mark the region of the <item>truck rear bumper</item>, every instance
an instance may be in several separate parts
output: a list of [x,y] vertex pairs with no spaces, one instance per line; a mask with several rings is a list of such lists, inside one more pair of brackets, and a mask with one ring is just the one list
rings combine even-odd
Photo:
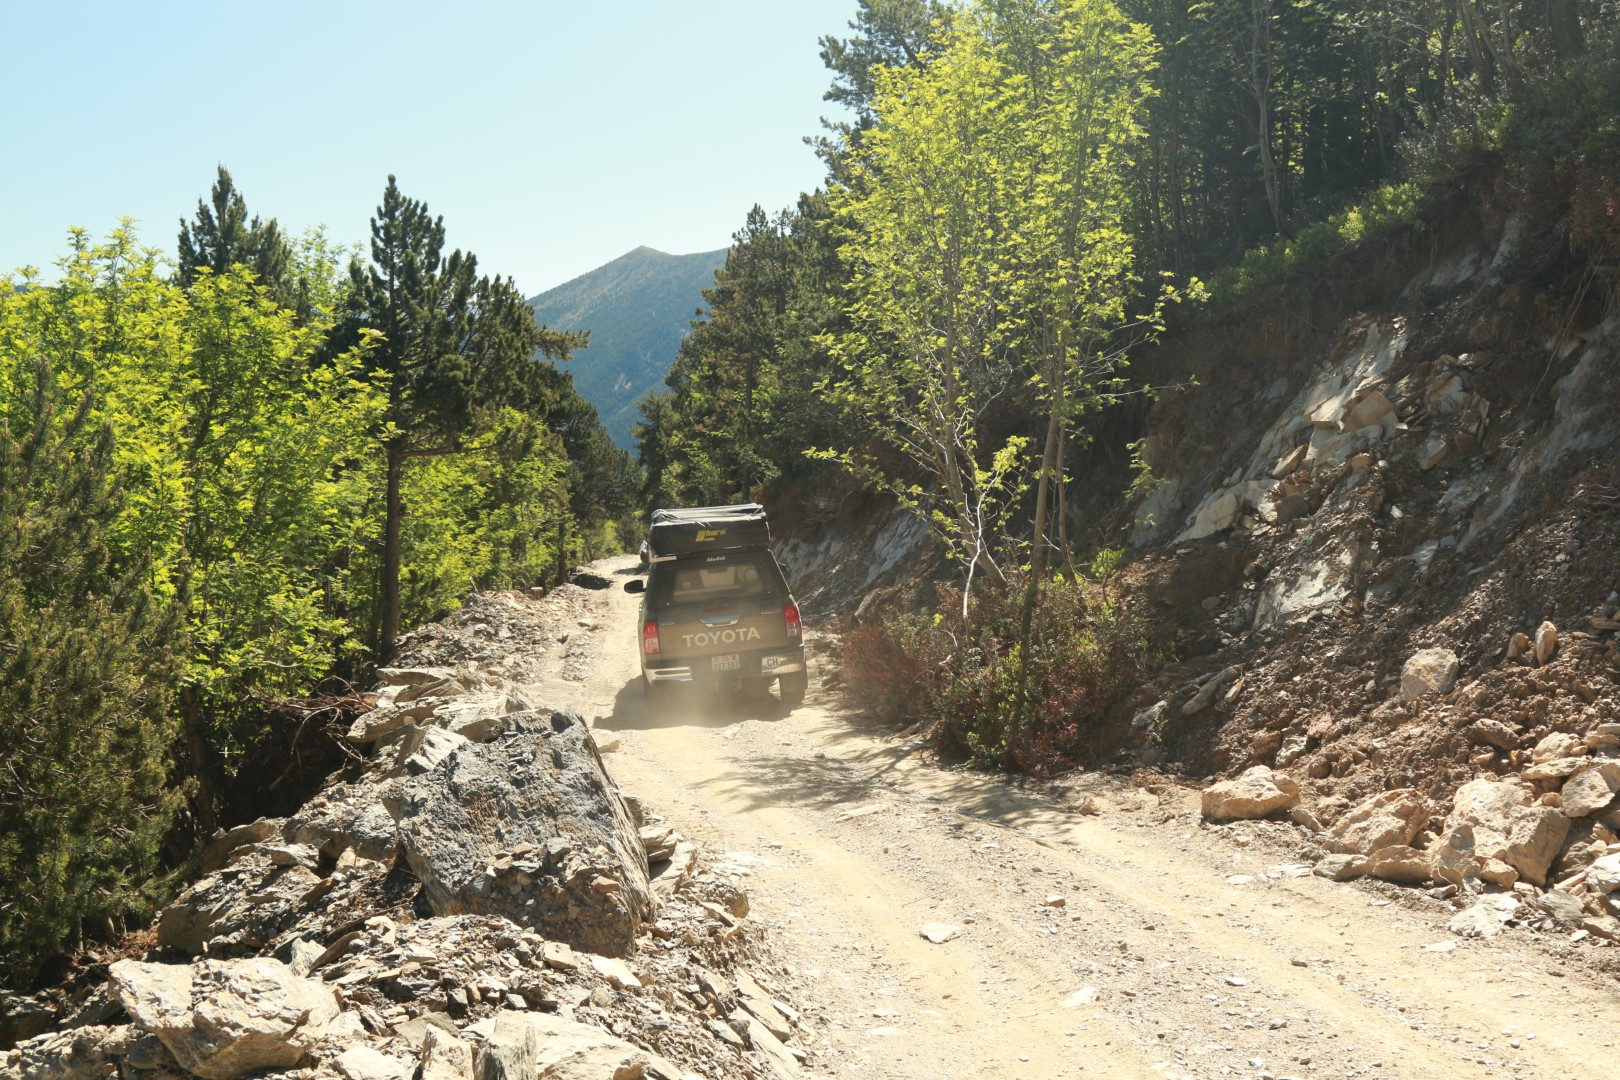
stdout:
[[803,646],[739,653],[739,667],[731,669],[714,669],[712,657],[685,658],[666,661],[643,659],[643,675],[651,683],[668,683],[721,682],[744,678],[767,678],[806,671]]

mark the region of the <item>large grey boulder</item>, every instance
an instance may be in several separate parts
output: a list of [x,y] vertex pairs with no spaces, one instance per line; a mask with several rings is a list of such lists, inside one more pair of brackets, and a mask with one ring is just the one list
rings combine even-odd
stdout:
[[338,1016],[339,1007],[332,990],[320,981],[297,977],[287,966],[267,957],[220,961],[206,960],[193,965],[161,965],[122,959],[109,968],[110,990],[138,1027],[157,1036],[183,1068],[208,1080],[232,1080],[263,1068],[290,1068],[302,1062],[320,1036],[320,1029]]
[[650,918],[654,903],[638,829],[604,766],[588,729],[577,713],[539,710],[507,717],[520,728],[490,743],[461,745],[432,771],[403,782],[387,803],[399,827],[403,850],[433,912],[439,915],[480,914],[502,915],[549,937],[607,956],[629,954],[643,920]]
[[1474,827],[1476,856],[1481,859],[1496,859],[1514,868],[1522,879],[1539,886],[1545,884],[1548,870],[1559,854],[1570,827],[1570,819],[1552,807],[1532,805],[1529,793],[1519,785],[1482,777],[1465,784],[1456,792],[1450,824],[1469,824]]

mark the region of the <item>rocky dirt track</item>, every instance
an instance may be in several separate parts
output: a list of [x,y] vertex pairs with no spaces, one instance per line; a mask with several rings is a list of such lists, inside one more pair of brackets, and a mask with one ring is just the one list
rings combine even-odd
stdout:
[[813,684],[809,703],[788,715],[773,696],[739,703],[693,694],[657,716],[644,707],[633,648],[635,599],[617,588],[634,569],[622,559],[597,566],[615,587],[589,594],[566,653],[528,673],[547,700],[588,717],[619,785],[747,875],[753,920],[765,922],[791,999],[804,1015],[796,1041],[809,1052],[808,1073],[832,1077],[1564,1077],[1602,1074],[1615,1061],[1614,980],[1589,966],[1590,948],[1559,954],[1565,936],[1511,932],[1486,943],[1448,933],[1452,907],[1421,892],[1374,881],[1338,884],[1309,873],[1322,852],[1298,826],[1267,821],[1207,826],[1191,789],[1092,776],[1052,786],[939,768],[914,745],[862,727]]

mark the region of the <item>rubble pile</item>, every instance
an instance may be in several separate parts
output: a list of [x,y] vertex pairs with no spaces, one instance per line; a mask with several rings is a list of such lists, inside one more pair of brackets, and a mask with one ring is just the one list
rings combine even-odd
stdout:
[[216,834],[199,861],[202,876],[161,912],[144,942],[68,993],[27,1002],[51,1027],[0,1055],[0,1078],[292,1076],[360,1080],[463,1080],[500,1076],[619,1080],[795,1076],[805,1052],[797,1013],[774,983],[761,929],[749,919],[746,893],[725,861],[705,867],[696,848],[659,817],[617,791],[585,722],[569,711],[547,708],[519,678],[527,666],[580,631],[576,585],[542,598],[510,593],[475,596],[464,610],[409,637],[403,665],[382,671],[371,709],[347,733],[357,761],[291,817],[257,820]]
[[[1317,798],[1309,809],[1301,808],[1298,784],[1262,765],[1249,769],[1237,780],[1214,784],[1204,791],[1203,812],[1211,822],[1262,818],[1292,810],[1289,819],[1309,829],[1316,843],[1315,873],[1339,881],[1369,876],[1404,885],[1422,886],[1460,908],[1451,929],[1468,937],[1492,937],[1513,924],[1570,931],[1571,940],[1601,947],[1620,943],[1620,722],[1597,721],[1581,735],[1555,731],[1527,747],[1512,726],[1498,722],[1480,722],[1472,732],[1518,765],[1511,775],[1483,774],[1459,787],[1448,804],[1438,804],[1412,788],[1387,790],[1349,807],[1342,798]],[[1481,754],[1482,763],[1494,763],[1494,755]]]

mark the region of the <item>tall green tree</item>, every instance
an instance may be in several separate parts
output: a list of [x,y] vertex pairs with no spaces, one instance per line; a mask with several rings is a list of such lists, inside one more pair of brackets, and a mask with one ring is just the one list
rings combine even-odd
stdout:
[[770,216],[757,206],[750,211],[704,299],[705,307],[682,343],[666,380],[669,396],[653,395],[642,402],[644,423],[637,428],[642,460],[659,505],[723,502],[756,497],[762,484],[806,470],[804,450],[832,434],[831,413],[813,389],[830,365],[824,335],[840,325],[843,275],[825,196],[803,195],[795,208]]
[[7,398],[0,433],[0,959],[0,985],[25,989],[43,958],[82,938],[82,928],[138,908],[142,889],[182,795],[169,786],[169,754],[177,735],[169,704],[183,667],[180,647],[182,599],[155,600],[145,581],[147,568],[138,556],[119,561],[108,536],[125,505],[115,478],[113,432],[93,420],[93,396],[82,393],[74,406],[48,363],[37,359],[7,369]]
[[[926,67],[888,68],[877,73],[876,124],[852,162],[850,185],[834,189],[834,203],[849,224],[844,253],[852,265],[851,331],[838,341],[843,374],[829,386],[909,467],[883,475],[889,487],[922,510],[963,567],[969,586],[978,572],[999,583],[1008,580],[1005,543],[1021,482],[1036,479],[1034,581],[1038,581],[1048,543],[1045,524],[1054,489],[1060,491],[1062,446],[1081,410],[1111,396],[1122,355],[1116,344],[1140,280],[1128,222],[1131,191],[1130,149],[1140,138],[1154,55],[1151,38],[1106,0],[988,0],[961,8],[941,36],[941,50]],[[988,419],[1004,398],[1028,399],[1045,414],[1045,435],[1038,443],[1023,431],[994,438]],[[858,463],[860,448],[846,443],[841,456]]]
[[221,163],[207,200],[199,199],[195,218],[189,222],[182,220],[178,240],[178,279],[181,285],[189,288],[204,269],[221,276],[237,265],[246,266],[283,305],[290,307],[296,298],[290,272],[294,254],[274,218],[265,221],[256,215],[249,219],[246,204],[226,167]]
[[403,479],[411,461],[489,450],[488,433],[504,408],[543,409],[549,385],[543,358],[562,359],[585,342],[581,336],[542,329],[511,279],[478,275],[476,256],[457,250],[445,255],[443,219],[431,215],[425,202],[404,197],[392,175],[371,223],[370,266],[351,265],[350,333],[376,332],[376,346],[366,352],[370,366],[387,377],[388,399],[382,444],[385,492],[382,511],[381,562],[375,640],[379,656],[389,656],[400,629],[404,517]]

